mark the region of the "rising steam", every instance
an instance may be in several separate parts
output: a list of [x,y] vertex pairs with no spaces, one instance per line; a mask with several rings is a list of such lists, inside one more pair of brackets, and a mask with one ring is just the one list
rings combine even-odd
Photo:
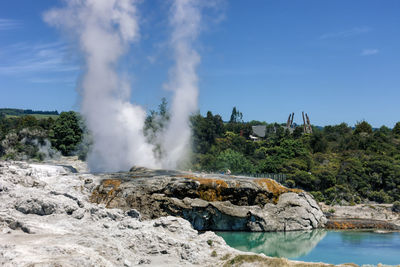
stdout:
[[164,150],[166,155],[162,163],[164,168],[171,168],[173,169],[187,157],[189,152],[190,144],[191,131],[189,123],[189,115],[197,110],[198,87],[197,86],[198,79],[196,73],[196,67],[200,61],[200,57],[192,47],[198,35],[201,18],[200,9],[198,5],[198,1],[192,0],[175,0],[171,10],[170,23],[173,29],[172,36],[170,43],[174,51],[175,65],[171,71],[170,76],[170,80],[166,87],[174,92],[174,95],[171,110],[171,119],[164,136]]
[[89,168],[93,171],[116,171],[129,169],[133,164],[150,167],[157,167],[152,150],[152,146],[145,142],[142,130],[146,113],[141,107],[129,103],[130,91],[128,84],[119,77],[115,69],[119,59],[127,49],[128,44],[138,38],[138,27],[135,4],[128,0],[74,0],[68,1],[65,8],[51,10],[45,14],[45,20],[49,23],[67,30],[76,37],[85,61],[85,71],[82,83],[82,89],[81,112],[86,120],[87,126],[93,137],[93,145],[88,156]]
[[154,155],[154,146],[146,142],[143,130],[146,113],[140,106],[134,105],[130,102],[130,87],[116,71],[117,64],[122,55],[127,52],[129,45],[139,37],[139,30],[137,16],[137,10],[134,0],[68,0],[64,8],[50,10],[44,17],[46,22],[67,31],[77,42],[84,61],[84,73],[81,86],[81,112],[85,119],[88,128],[93,138],[93,145],[88,156],[88,163],[91,171],[114,171],[127,170],[134,165],[156,168],[158,167],[173,168],[187,155],[190,144],[190,138],[189,115],[197,109],[197,78],[195,70],[200,60],[199,55],[193,50],[192,45],[199,32],[200,12],[195,0],[174,0],[171,11],[170,23],[172,27],[171,45],[174,51],[175,65],[172,70],[167,88],[174,92],[170,122],[160,139],[165,155],[160,159]]

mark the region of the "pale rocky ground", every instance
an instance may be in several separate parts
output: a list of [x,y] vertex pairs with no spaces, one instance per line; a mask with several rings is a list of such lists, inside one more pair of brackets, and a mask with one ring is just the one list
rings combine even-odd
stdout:
[[[49,164],[31,164],[23,162],[0,162],[0,266],[134,266],[138,265],[153,266],[224,266],[279,266],[327,266],[323,264],[302,263],[240,252],[226,245],[223,239],[210,232],[200,234],[192,228],[189,222],[183,219],[174,217],[162,217],[155,220],[142,221],[134,210],[107,209],[103,206],[89,202],[90,191],[99,181],[100,177],[86,172],[85,164],[72,159],[63,159],[62,165],[70,165],[74,168],[60,166],[60,161]],[[74,169],[79,173],[73,173]]]
[[400,213],[392,212],[392,204],[360,204],[352,206],[341,206],[337,205],[331,206],[320,203],[321,209],[325,212],[335,211],[333,214],[335,217],[346,218],[364,219],[371,220],[380,220],[388,222],[400,226]]

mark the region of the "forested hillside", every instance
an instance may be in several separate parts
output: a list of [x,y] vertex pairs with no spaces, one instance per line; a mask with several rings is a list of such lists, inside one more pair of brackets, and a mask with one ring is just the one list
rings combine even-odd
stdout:
[[33,115],[35,114],[40,115],[59,115],[58,111],[40,111],[28,109],[20,109],[4,108],[0,108],[0,114],[14,116]]
[[[400,200],[400,122],[392,130],[384,126],[375,130],[365,121],[359,122],[353,129],[344,123],[337,125],[322,127],[313,127],[313,134],[303,134],[303,127],[298,127],[291,133],[281,125],[276,123],[270,124],[256,121],[246,122],[232,118],[229,123],[224,123],[219,115],[214,115],[209,111],[206,116],[196,115],[192,117],[194,136],[194,156],[193,165],[196,170],[217,171],[223,171],[228,169],[234,173],[281,173],[286,174],[287,178],[285,182],[286,186],[301,188],[311,192],[319,201],[334,202],[340,202],[352,204],[367,200],[375,201],[380,203]],[[252,125],[266,124],[266,137],[257,141],[249,140]]]
[[[54,119],[51,117],[36,117],[32,115],[22,115],[10,116],[0,113],[0,156],[4,159],[12,159],[17,160],[32,159],[41,160],[46,157],[50,157],[58,153],[65,155],[70,155],[77,151],[77,147],[82,139],[82,123],[80,122],[79,115],[75,112],[71,111],[69,112],[63,112]],[[44,112],[43,114],[49,114]]]
[[[320,201],[331,203],[353,204],[368,201],[387,203],[400,200],[400,122],[392,130],[384,126],[375,130],[365,120],[352,127],[344,123],[337,125],[321,127],[313,127],[313,134],[303,134],[303,127],[297,126],[292,133],[280,124],[255,121],[244,122],[240,112],[234,108],[229,122],[224,122],[220,116],[208,112],[205,117],[197,113],[190,118],[193,131],[193,152],[190,166],[185,167],[196,171],[217,172],[230,171],[234,174],[263,174],[267,173],[284,174],[286,178],[284,183],[290,187],[300,188],[309,191]],[[79,154],[83,159],[88,149],[87,144],[82,145],[83,135],[89,136],[79,115],[74,112],[63,112],[56,118],[38,119],[30,115],[9,117],[0,114],[0,156],[4,159],[23,159],[32,158],[40,160],[52,153],[60,153],[64,155]],[[169,117],[164,100],[159,110],[150,112],[144,130],[149,142],[156,142],[157,131],[161,131]],[[266,125],[266,136],[256,141],[250,139],[253,125]],[[156,143],[156,152],[162,156],[162,148]]]

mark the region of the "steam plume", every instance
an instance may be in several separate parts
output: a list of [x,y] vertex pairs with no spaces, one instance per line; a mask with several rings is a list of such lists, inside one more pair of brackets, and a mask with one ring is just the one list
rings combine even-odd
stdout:
[[146,142],[142,131],[146,112],[140,107],[129,103],[130,91],[128,83],[119,77],[115,69],[120,58],[126,51],[129,44],[139,37],[136,8],[132,1],[128,0],[68,0],[64,8],[51,10],[45,14],[45,21],[67,31],[76,37],[81,51],[85,60],[85,71],[82,83],[82,93],[81,111],[86,120],[87,126],[93,137],[93,146],[88,156],[89,167],[91,171],[113,171],[126,170],[135,165],[150,167],[157,167],[151,146]]
[[199,0],[173,0],[170,16],[170,23],[172,30],[170,44],[174,54],[175,63],[170,73],[170,78],[166,87],[174,93],[169,124],[157,139],[163,151],[162,159],[156,156],[154,146],[147,143],[143,132],[143,128],[146,114],[142,107],[129,103],[130,91],[128,83],[117,74],[116,69],[120,57],[126,52],[129,45],[138,38],[139,32],[136,7],[133,0],[68,0],[64,8],[51,10],[44,15],[45,21],[70,33],[76,39],[84,60],[84,73],[82,83],[82,92],[81,111],[86,121],[87,126],[93,138],[93,144],[88,156],[89,167],[91,171],[115,171],[126,170],[135,165],[150,167],[176,168],[189,153],[191,132],[189,124],[189,115],[197,110],[197,102],[198,94],[196,68],[200,61],[200,57],[193,48],[193,44],[199,34],[201,18]]
[[196,0],[175,0],[171,9],[170,24],[173,29],[172,35],[170,43],[174,52],[175,64],[170,73],[170,80],[166,87],[174,92],[171,110],[171,117],[170,122],[164,134],[163,144],[166,155],[163,160],[162,164],[164,168],[176,168],[178,164],[188,156],[190,145],[191,130],[189,124],[189,115],[197,110],[198,86],[198,79],[196,73],[196,68],[200,61],[199,55],[193,48],[193,43],[196,39],[200,31],[201,13],[199,2]]

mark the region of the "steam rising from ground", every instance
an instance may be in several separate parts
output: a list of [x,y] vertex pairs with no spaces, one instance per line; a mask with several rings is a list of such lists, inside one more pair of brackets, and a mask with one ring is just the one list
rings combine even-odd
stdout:
[[173,169],[189,155],[191,131],[189,124],[189,115],[197,110],[197,103],[198,93],[196,67],[200,61],[200,57],[193,48],[193,43],[198,36],[201,18],[200,9],[197,1],[175,0],[171,10],[170,23],[173,28],[171,41],[171,45],[174,51],[175,65],[171,71],[170,76],[170,80],[166,88],[172,90],[174,94],[172,105],[170,122],[166,130],[163,141],[166,157],[163,158],[163,167]]
[[134,1],[128,0],[69,0],[64,8],[50,10],[44,15],[45,21],[70,33],[77,41],[85,63],[84,67],[85,71],[81,85],[82,89],[81,111],[86,121],[87,126],[93,138],[93,144],[88,156],[89,168],[93,171],[114,171],[127,170],[134,165],[156,168],[158,167],[173,168],[187,155],[191,134],[189,124],[189,114],[197,110],[197,78],[195,69],[200,60],[199,56],[191,47],[198,34],[200,19],[200,12],[195,0],[174,0],[171,12],[170,22],[173,29],[171,43],[174,51],[175,65],[171,73],[167,88],[174,92],[170,123],[161,136],[161,145],[165,154],[161,160],[154,155],[154,146],[146,142],[143,130],[146,113],[142,108],[129,102],[130,96],[130,87],[116,71],[117,64],[121,56],[126,53],[129,44],[138,39],[139,31],[136,6]]

